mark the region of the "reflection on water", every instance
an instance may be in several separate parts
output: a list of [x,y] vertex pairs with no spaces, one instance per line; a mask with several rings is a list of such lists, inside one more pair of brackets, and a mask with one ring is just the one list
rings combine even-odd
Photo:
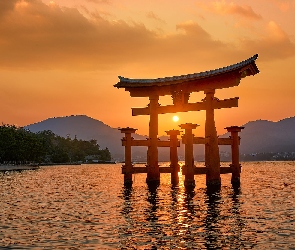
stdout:
[[[133,241],[126,241],[125,237],[123,242],[124,248],[128,249],[132,248],[137,249],[218,249],[228,248],[233,249],[253,248],[255,242],[255,238],[251,239],[253,241],[243,241],[241,236],[244,225],[240,213],[239,190],[227,190],[229,193],[226,201],[222,201],[221,192],[210,192],[203,188],[199,194],[201,197],[196,197],[195,190],[191,188],[187,189],[182,186],[171,186],[170,191],[170,197],[169,201],[164,201],[159,198],[160,189],[154,186],[149,186],[147,195],[148,207],[144,213],[145,223],[136,227],[132,224],[133,232],[129,236],[136,241],[136,248]],[[135,215],[130,201],[133,190],[132,188],[123,188],[125,204],[122,211],[127,223],[134,222],[136,216],[140,216],[137,210]],[[150,236],[144,241],[143,232]],[[133,238],[135,233],[138,238]],[[223,210],[222,206],[225,206],[225,212]],[[228,205],[223,203],[228,201]],[[127,227],[131,226],[127,224]]]
[[196,186],[193,190],[183,187],[183,180],[181,174],[179,185],[171,185],[169,174],[162,174],[160,186],[146,185],[144,174],[134,176],[133,186],[123,186],[123,177],[120,173],[120,165],[105,165],[45,167],[38,171],[26,171],[19,173],[10,173],[0,174],[0,209],[0,246],[12,249],[51,249],[55,248],[70,249],[232,249],[295,249],[295,207],[294,162],[243,163],[241,189],[232,189],[230,182],[230,175],[222,175],[222,189],[212,192],[206,189],[204,176],[195,176]]

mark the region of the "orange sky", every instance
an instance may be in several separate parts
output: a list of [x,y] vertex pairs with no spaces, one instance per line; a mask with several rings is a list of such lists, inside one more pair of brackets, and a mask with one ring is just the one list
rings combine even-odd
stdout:
[[[294,105],[295,89],[295,0],[239,0],[235,1],[185,0],[151,0],[147,1],[129,0],[10,0],[0,2],[0,113],[2,122],[22,126],[43,120],[49,117],[65,116],[75,114],[84,114],[104,122],[112,127],[136,127],[141,134],[148,134],[148,117],[131,117],[131,107],[145,107],[149,101],[144,98],[131,98],[128,92],[112,87],[118,80],[119,75],[131,78],[153,78],[193,73],[218,68],[239,62],[258,53],[257,65],[260,70],[260,74],[242,79],[240,86],[224,90],[217,90],[216,95],[219,99],[235,97],[240,97],[238,108],[216,110],[216,124],[219,134],[225,133],[223,127],[233,125],[242,125],[251,120],[264,119],[275,121],[295,115]],[[180,123],[190,122],[201,124],[197,133],[202,134],[204,129],[204,112],[179,113]],[[165,130],[177,128],[177,124],[172,121],[173,113],[159,116],[159,133],[163,135]],[[204,97],[204,93],[196,93],[190,98],[190,102],[199,101]],[[163,105],[172,103],[170,96],[159,100]]]

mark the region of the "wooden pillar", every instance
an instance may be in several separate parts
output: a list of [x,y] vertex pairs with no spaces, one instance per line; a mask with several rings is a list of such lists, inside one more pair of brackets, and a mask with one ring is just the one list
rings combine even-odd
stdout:
[[205,148],[205,165],[207,169],[206,180],[207,187],[212,186],[221,187],[220,168],[220,161],[217,132],[215,125],[214,114],[214,110],[213,103],[215,90],[213,89],[204,91],[206,95],[205,101],[206,105],[206,111],[205,134],[206,141]]
[[230,166],[232,170],[232,175],[231,182],[233,186],[240,186],[240,180],[241,166],[239,160],[239,146],[240,138],[238,135],[238,133],[245,127],[234,126],[230,126],[232,127],[226,127],[227,131],[231,133],[232,145],[231,143],[232,159],[232,163]]
[[132,177],[133,169],[131,151],[132,151],[131,147],[131,143],[133,138],[131,137],[131,133],[135,133],[135,132],[137,129],[126,127],[128,128],[124,128],[118,129],[122,132],[120,133],[125,133],[125,137],[121,140],[124,141],[125,141],[125,163],[122,168],[122,172],[124,175],[124,183],[125,185],[132,184]]
[[194,170],[195,166],[194,165],[193,146],[193,139],[194,135],[192,133],[192,129],[194,129],[198,126],[197,124],[187,123],[186,124],[182,124],[180,125],[181,129],[185,129],[184,141],[185,147],[185,165],[183,171],[183,172],[185,176],[185,183],[184,181],[185,186],[195,186],[194,174]]
[[147,177],[146,181],[148,182],[155,183],[159,183],[160,181],[160,174],[158,162],[158,150],[157,146],[158,142],[158,110],[159,102],[158,104],[159,96],[155,95],[149,97],[150,102],[149,106],[150,112],[149,133],[150,146],[148,147],[147,160]]
[[170,136],[170,158],[171,178],[171,182],[173,185],[177,185],[179,182],[178,171],[179,173],[180,168],[178,162],[178,156],[177,152],[178,140],[177,136],[180,135],[180,131],[178,130],[170,130],[165,132]]

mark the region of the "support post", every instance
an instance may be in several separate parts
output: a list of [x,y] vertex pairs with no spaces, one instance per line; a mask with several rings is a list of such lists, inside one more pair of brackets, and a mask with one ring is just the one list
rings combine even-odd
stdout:
[[124,185],[131,185],[132,183],[132,177],[133,169],[131,151],[131,144],[133,137],[132,139],[131,135],[133,132],[134,134],[137,129],[126,127],[128,128],[124,128],[118,129],[122,132],[120,133],[125,133],[125,137],[121,140],[124,141],[125,141],[125,163],[122,167],[122,172],[124,175]]
[[178,130],[170,130],[165,132],[170,136],[170,157],[171,179],[171,183],[172,185],[176,185],[180,182],[179,181],[178,173],[180,169],[178,162],[178,156],[177,151],[178,141],[177,136],[180,135],[180,131]]
[[192,129],[194,129],[199,125],[190,123],[185,123],[187,124],[182,124],[180,125],[181,129],[185,129],[185,134],[183,138],[184,139],[183,141],[185,145],[185,165],[183,171],[183,172],[185,176],[185,180],[184,182],[185,186],[195,186],[194,174],[194,170],[195,166],[194,165],[193,146],[193,139],[194,135],[192,133]]
[[160,174],[158,162],[158,150],[157,146],[158,142],[158,109],[159,105],[158,100],[159,100],[159,96],[155,95],[149,97],[150,102],[149,107],[150,114],[149,131],[149,136],[150,144],[148,148],[147,157],[147,175],[146,182],[149,183],[159,184],[160,182]]
[[240,180],[241,166],[239,160],[239,144],[240,138],[238,135],[238,133],[245,127],[234,126],[230,126],[232,127],[226,127],[227,131],[231,133],[230,139],[231,137],[232,141],[231,147],[232,155],[232,163],[230,166],[232,171],[232,175],[231,182],[234,187],[239,187],[240,185]]
[[211,89],[203,92],[206,94],[205,102],[206,104],[206,110],[205,133],[206,141],[205,148],[205,165],[207,169],[206,180],[206,184],[208,188],[221,188],[220,167],[220,161],[217,132],[215,126],[214,113],[214,109],[213,104],[215,97],[214,98],[215,90]]

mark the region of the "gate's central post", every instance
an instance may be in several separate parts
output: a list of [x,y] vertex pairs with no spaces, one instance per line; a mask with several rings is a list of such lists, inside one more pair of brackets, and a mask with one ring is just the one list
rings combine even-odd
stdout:
[[184,142],[185,140],[185,165],[183,171],[185,175],[185,180],[184,182],[185,186],[195,186],[194,173],[195,166],[194,164],[193,145],[193,140],[194,136],[192,132],[192,130],[196,128],[199,125],[190,123],[185,123],[187,124],[182,124],[180,125],[181,129],[185,129]]
[[217,132],[215,126],[214,113],[214,109],[213,104],[215,91],[216,90],[213,89],[204,91],[206,95],[205,101],[206,103],[206,112],[205,133],[205,137],[206,141],[205,148],[205,165],[207,169],[206,182],[207,186],[221,186],[220,169],[220,161]]
[[168,130],[170,131],[166,131],[167,135],[170,135],[170,159],[171,165],[170,163],[171,173],[171,184],[173,185],[177,185],[179,182],[178,171],[179,173],[180,167],[178,163],[178,156],[177,152],[178,142],[177,136],[180,135],[180,131],[178,130]]
[[158,162],[158,109],[159,105],[158,100],[159,100],[159,96],[155,95],[153,95],[149,97],[150,102],[149,107],[150,118],[149,127],[149,139],[150,143],[148,147],[147,158],[147,177],[146,181],[148,182],[152,182],[159,183],[160,181],[160,174]]

